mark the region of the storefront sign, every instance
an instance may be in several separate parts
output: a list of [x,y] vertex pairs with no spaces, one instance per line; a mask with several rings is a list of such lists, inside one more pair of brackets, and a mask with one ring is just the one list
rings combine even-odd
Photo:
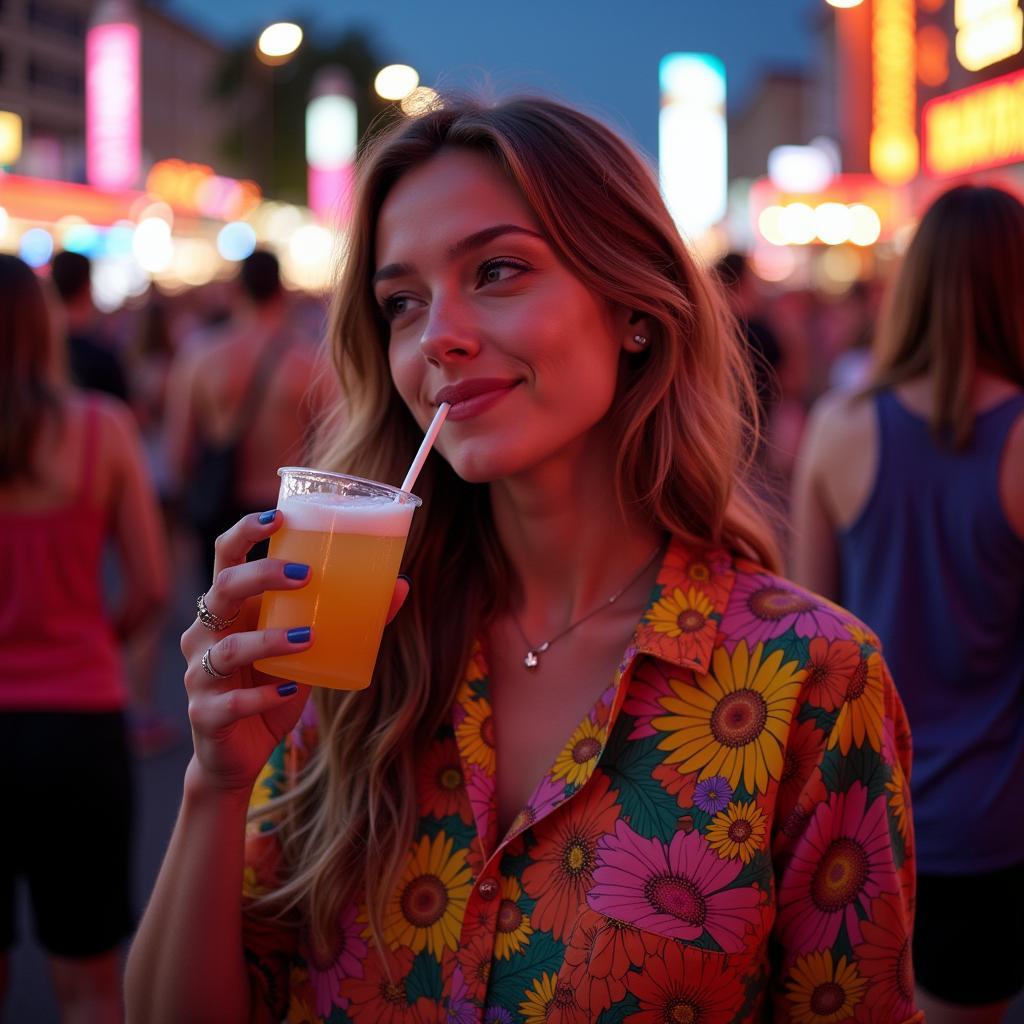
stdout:
[[934,99],[924,106],[922,118],[925,171],[933,177],[946,177],[1024,160],[1024,70]]

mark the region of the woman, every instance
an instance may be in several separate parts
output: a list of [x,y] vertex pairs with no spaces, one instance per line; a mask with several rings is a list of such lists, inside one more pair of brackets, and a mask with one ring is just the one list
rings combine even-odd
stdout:
[[[307,631],[253,633],[252,600],[263,591],[306,585],[278,561],[243,564],[247,549],[280,526],[275,511],[242,520],[221,539],[204,619],[183,636],[196,748],[172,845],[130,959],[127,999],[138,1021],[467,1021],[645,1019],[753,1020],[770,997],[783,1017],[809,1020],[820,1004],[884,1022],[913,1018],[912,994],[896,967],[910,926],[911,860],[900,832],[907,743],[901,711],[878,655],[854,619],[772,576],[773,546],[739,483],[749,436],[738,410],[756,406],[744,356],[719,296],[684,247],[646,166],[616,135],[586,116],[549,100],[524,99],[489,107],[455,101],[401,123],[374,143],[361,161],[348,258],[336,299],[333,340],[345,403],[343,422],[326,430],[320,463],[387,481],[401,479],[440,400],[454,404],[417,490],[423,496],[399,581],[373,687],[363,695],[318,691],[304,719],[307,690],[251,672],[253,659],[314,644]],[[257,780],[249,844],[240,842],[248,800]]]
[[[1007,1003],[1024,983],[1024,793],[1024,391],[1024,206],[1013,195],[992,187],[960,186],[940,196],[926,212],[911,243],[880,323],[878,367],[865,395],[825,397],[813,415],[794,496],[794,574],[798,580],[846,605],[878,631],[907,709],[915,740],[913,791],[919,876],[914,956],[921,1005],[930,1024],[983,1024],[1002,1020]],[[965,941],[966,935],[1001,935],[999,942]]]
[[[124,722],[126,692],[118,646],[144,629],[159,611],[167,593],[167,564],[156,502],[147,477],[140,441],[129,410],[113,398],[68,387],[60,371],[62,359],[41,286],[29,266],[11,255],[0,255],[0,568],[4,582],[0,598],[0,768],[9,785],[2,859],[0,949],[6,951],[15,939],[13,886],[18,875],[28,881],[38,939],[47,952],[63,1020],[106,1023],[122,1019],[119,946],[132,930],[131,889],[132,785]],[[119,605],[109,613],[100,586],[101,556],[113,540],[123,572]],[[0,955],[0,994],[7,971],[7,952]]]

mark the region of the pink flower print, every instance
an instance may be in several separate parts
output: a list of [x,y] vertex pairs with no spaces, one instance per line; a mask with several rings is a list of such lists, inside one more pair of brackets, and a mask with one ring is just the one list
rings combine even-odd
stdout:
[[367,954],[367,945],[361,934],[361,926],[357,921],[357,910],[354,903],[348,905],[341,915],[338,927],[338,953],[331,963],[318,963],[315,956],[311,956],[308,963],[310,980],[315,992],[317,1014],[325,1018],[329,1016],[335,1006],[346,1008],[349,1002],[340,995],[340,983],[347,978],[363,978],[362,963]]
[[638,666],[633,675],[628,695],[623,705],[623,711],[636,719],[636,726],[627,738],[631,740],[660,735],[651,725],[652,719],[664,716],[665,710],[659,699],[663,696],[672,695],[672,691],[657,661],[652,658],[645,658]]
[[760,922],[762,895],[755,887],[728,888],[742,869],[742,862],[721,860],[697,831],[676,833],[667,847],[656,838],[644,839],[620,820],[613,836],[606,836],[598,846],[594,885],[587,896],[587,903],[597,912],[643,929],[681,940],[694,941],[707,933],[726,954],[743,950],[745,932]]
[[840,609],[809,593],[768,575],[752,573],[737,576],[721,627],[722,633],[733,639],[745,639],[749,646],[780,636],[792,627],[800,637],[847,638],[848,634],[846,623],[847,619]]
[[893,864],[884,794],[867,807],[867,789],[858,781],[845,793],[832,793],[827,802],[818,805],[785,870],[778,898],[779,911],[778,926],[787,947],[800,954],[832,946],[843,923],[851,943],[856,944],[863,940],[858,907],[867,913],[869,902],[884,892],[896,892],[898,884]]

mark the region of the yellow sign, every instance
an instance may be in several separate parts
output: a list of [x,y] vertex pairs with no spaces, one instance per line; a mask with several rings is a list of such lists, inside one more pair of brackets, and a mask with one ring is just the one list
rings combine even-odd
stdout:
[[919,164],[919,146],[916,131],[916,73],[915,0],[875,0],[872,23],[872,73],[873,87],[872,126],[869,157],[872,172],[885,184],[895,186],[905,184],[916,176]]
[[1024,160],[1024,70],[934,99],[925,105],[922,115],[925,169],[931,176],[944,177]]
[[1020,8],[1018,0],[955,0],[955,21],[957,32],[955,46],[958,60],[967,70],[976,71],[1021,52],[1024,42],[1024,12]]

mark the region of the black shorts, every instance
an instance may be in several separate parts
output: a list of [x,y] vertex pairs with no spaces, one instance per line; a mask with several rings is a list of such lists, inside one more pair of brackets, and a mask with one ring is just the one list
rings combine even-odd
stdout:
[[918,875],[913,950],[913,958],[916,980],[923,990],[949,1003],[973,1007],[1012,999],[1024,986],[1024,862],[1012,867],[988,873],[958,876]]
[[15,883],[18,876],[27,880],[38,942],[48,953],[69,958],[91,957],[114,949],[132,932],[135,922],[131,904],[133,813],[132,765],[122,713],[0,712],[0,778],[5,779],[4,834],[0,847],[0,950],[9,948],[15,941]]

